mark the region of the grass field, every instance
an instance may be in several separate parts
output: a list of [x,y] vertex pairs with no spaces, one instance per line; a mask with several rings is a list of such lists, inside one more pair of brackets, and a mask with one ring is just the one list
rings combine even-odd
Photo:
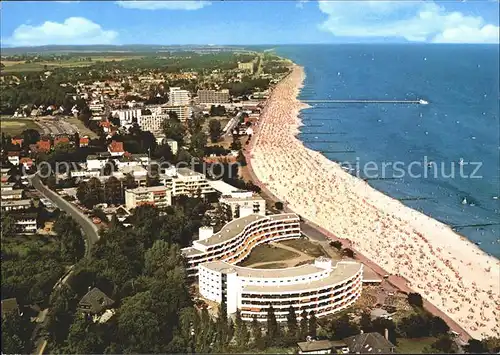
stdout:
[[6,66],[1,72],[7,73],[11,73],[29,71],[37,71],[48,70],[56,68],[85,67],[93,65],[99,62],[121,61],[126,60],[135,59],[139,59],[143,56],[92,56],[92,61],[81,61],[76,58],[73,60],[68,60],[56,62],[46,61],[48,62],[35,62],[27,63],[24,61],[1,61]]
[[254,248],[251,252],[248,258],[241,263],[240,262],[240,266],[248,266],[257,263],[276,261],[277,262],[286,260],[294,258],[300,255],[291,251],[279,248],[272,247],[267,244],[263,244]]
[[397,341],[397,352],[404,354],[422,354],[425,347],[429,347],[437,339],[433,337],[428,337],[426,338],[416,338],[412,339],[398,338]]
[[328,253],[320,246],[313,243],[305,238],[300,238],[298,239],[286,240],[278,243],[286,245],[304,253],[312,257],[328,256]]
[[86,127],[85,126],[78,118],[74,117],[69,117],[64,120],[71,124],[72,124],[78,128],[79,133],[80,137],[87,136],[92,139],[94,138],[98,138],[97,134],[92,131]]
[[21,134],[23,130],[30,129],[34,129],[40,132],[42,132],[41,128],[37,124],[31,120],[27,119],[7,118],[2,118],[0,121],[0,131],[7,135],[13,136]]

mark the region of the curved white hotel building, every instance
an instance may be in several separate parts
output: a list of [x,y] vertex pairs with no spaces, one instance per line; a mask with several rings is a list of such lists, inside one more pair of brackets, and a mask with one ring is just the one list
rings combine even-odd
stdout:
[[227,224],[218,232],[214,234],[211,227],[200,228],[199,240],[194,241],[192,247],[183,248],[182,252],[187,262],[187,269],[189,276],[196,276],[198,272],[198,266],[203,263],[220,260],[225,261],[231,264],[235,264],[244,260],[255,246],[263,243],[300,237],[300,218],[295,214],[282,214],[267,216],[252,214],[245,217],[235,219]]
[[308,312],[314,311],[315,315],[319,317],[338,312],[353,304],[361,295],[363,272],[363,265],[357,262],[345,261],[334,263],[328,258],[320,257],[311,264],[281,269],[260,269],[241,267],[236,265],[248,256],[252,248],[259,244],[266,242],[300,237],[300,220],[296,214],[280,214],[269,216],[251,215],[231,221],[219,232],[212,235],[211,229],[200,230],[200,240],[193,242],[193,247],[183,249],[191,276],[198,276],[199,291],[202,296],[213,301],[226,304],[228,314],[234,313],[238,308],[241,312],[242,319],[250,321],[255,315],[258,320],[266,321],[268,306],[273,306],[277,321],[285,321],[291,305],[299,317],[304,310]]

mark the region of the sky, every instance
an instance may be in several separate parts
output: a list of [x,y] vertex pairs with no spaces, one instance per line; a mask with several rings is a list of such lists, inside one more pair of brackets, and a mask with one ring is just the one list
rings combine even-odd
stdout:
[[432,43],[499,43],[499,0],[403,1],[315,1],[311,0],[269,1],[264,0],[244,1],[233,0],[219,1],[140,1],[5,1],[1,2],[1,46],[32,46],[54,44],[78,45],[83,44],[214,44],[218,45],[239,44],[287,44],[320,43],[384,42]]

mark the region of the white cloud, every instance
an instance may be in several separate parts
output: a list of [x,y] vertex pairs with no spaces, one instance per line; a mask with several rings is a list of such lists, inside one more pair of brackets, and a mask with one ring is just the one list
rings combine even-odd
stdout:
[[65,44],[69,45],[90,44],[110,44],[117,38],[118,34],[116,31],[108,30],[104,30],[100,25],[82,17],[69,17],[62,23],[47,21],[38,26],[23,24],[15,29],[11,37],[5,40],[6,44],[18,46],[32,46],[54,44]]
[[188,0],[178,1],[144,1],[141,0],[137,1],[116,1],[115,3],[124,8],[134,9],[149,10],[197,10],[202,8],[211,4],[209,1],[192,1]]
[[499,27],[491,24],[487,24],[482,17],[466,15],[460,12],[449,12],[444,8],[432,2],[382,1],[319,1],[319,9],[329,17],[321,24],[320,28],[340,37],[370,37],[403,38],[409,41],[422,42],[461,43],[499,43]]

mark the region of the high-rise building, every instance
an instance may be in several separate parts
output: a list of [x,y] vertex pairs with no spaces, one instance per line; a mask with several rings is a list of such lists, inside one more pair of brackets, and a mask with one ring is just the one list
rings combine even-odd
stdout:
[[198,96],[198,102],[201,103],[219,104],[228,103],[230,95],[229,96],[229,91],[228,89],[224,89],[220,91],[210,90],[198,90],[197,94]]
[[176,87],[170,87],[169,94],[169,101],[170,105],[175,106],[182,106],[189,105],[190,103],[190,95],[189,91],[185,90],[180,89],[182,88]]
[[169,113],[173,112],[176,114],[178,119],[182,122],[186,121],[186,120],[190,119],[191,115],[191,107],[189,106],[177,106],[169,105],[167,106],[162,106],[161,109],[161,113],[164,114],[171,114]]

